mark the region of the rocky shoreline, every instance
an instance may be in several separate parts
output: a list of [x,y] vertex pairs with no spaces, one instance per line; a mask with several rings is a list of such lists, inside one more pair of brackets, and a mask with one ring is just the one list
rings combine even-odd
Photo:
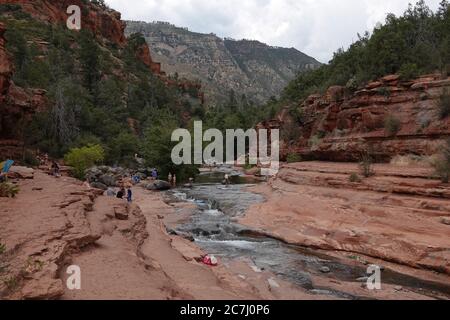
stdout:
[[[102,195],[103,191],[88,188],[75,179],[64,177],[56,179],[40,171],[35,171],[33,176],[18,181],[21,191],[16,199],[1,199],[0,218],[1,243],[6,246],[6,252],[1,256],[0,299],[163,299],[337,299],[325,292],[312,294],[243,259],[220,262],[218,267],[212,268],[195,261],[204,253],[196,244],[181,236],[167,232],[184,221],[189,220],[195,207],[188,203],[166,203],[163,194],[135,187],[135,203],[131,206],[120,200]],[[276,238],[284,242],[310,248],[357,266],[365,267],[368,263],[375,263],[415,279],[420,279],[438,287],[449,283],[446,234],[448,226],[439,220],[448,213],[448,200],[432,197],[418,200],[380,190],[382,197],[374,197],[374,191],[355,185],[348,185],[345,190],[338,190],[332,182],[353,169],[349,167],[336,168],[324,163],[306,163],[284,166],[277,180],[254,187],[251,191],[263,194],[267,201],[251,207],[239,222],[260,235]],[[387,284],[383,292],[369,292],[357,282],[333,279],[332,274],[312,274],[311,279],[316,285],[334,289],[354,296],[381,299],[427,299],[431,296],[446,299],[438,294],[423,294]],[[399,227],[395,215],[387,223],[385,215],[372,206],[382,207],[381,200],[386,207],[386,214],[400,212],[392,208],[401,205],[421,220],[411,225],[409,215],[401,215],[404,227]],[[66,287],[66,268],[71,265],[80,266],[82,274],[82,290],[72,290]],[[357,205],[343,203],[345,191],[353,188],[354,198],[362,201]],[[314,206],[314,220],[308,213],[309,203]],[[306,174],[312,171],[317,177],[314,181]],[[395,170],[396,174],[407,175],[407,171]],[[334,210],[347,210],[349,217]],[[391,225],[380,230],[380,222]],[[335,174],[334,179],[325,179],[327,174]],[[392,225],[398,234],[389,234]],[[379,172],[389,172],[388,168],[379,168]],[[326,181],[331,182],[329,187],[324,186]],[[421,238],[416,237],[420,230]],[[416,176],[421,172],[414,170]]]
[[395,167],[387,164],[375,166],[377,175],[360,182],[349,182],[349,174],[359,171],[357,164],[346,164],[315,162],[306,162],[283,166],[277,178],[268,185],[260,185],[250,190],[262,194],[268,199],[265,203],[253,206],[239,222],[266,235],[290,244],[333,252],[340,256],[362,256],[364,261],[380,261],[384,264],[391,263],[408,267],[428,273],[432,279],[438,274],[440,283],[449,283],[450,263],[448,234],[449,202],[446,196],[448,186],[428,179],[428,168]]

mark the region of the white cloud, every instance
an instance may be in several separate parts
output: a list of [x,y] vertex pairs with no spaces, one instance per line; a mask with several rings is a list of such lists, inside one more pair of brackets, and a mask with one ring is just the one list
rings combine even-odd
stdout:
[[[213,32],[222,37],[254,39],[276,46],[294,47],[314,57],[323,62],[327,62],[338,48],[347,46],[356,39],[358,33],[363,33],[367,30],[371,30],[379,22],[383,22],[387,13],[401,14],[406,10],[409,2],[415,0],[229,0],[225,1],[221,0],[105,0],[111,7],[121,12],[124,19],[150,21],[167,21],[182,27],[187,27],[192,31],[207,33]],[[426,0],[427,4],[434,10],[438,7],[440,0]]]

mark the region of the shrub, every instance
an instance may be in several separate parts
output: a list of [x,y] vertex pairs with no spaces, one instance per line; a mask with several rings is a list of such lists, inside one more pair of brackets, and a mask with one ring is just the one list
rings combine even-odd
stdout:
[[287,158],[287,162],[290,163],[295,163],[300,162],[302,161],[302,157],[298,154],[294,153],[289,153],[291,154],[288,154]]
[[299,124],[303,124],[304,122],[304,110],[296,106],[294,106],[289,108],[289,113],[295,121],[295,122]]
[[7,287],[7,289],[11,291],[17,288],[19,284],[19,280],[15,277],[9,277],[3,281],[5,286]]
[[353,92],[357,90],[358,88],[358,82],[356,78],[355,77],[351,77],[353,78],[349,79],[346,85],[346,88],[351,91]]
[[0,184],[0,197],[9,197],[14,198],[17,194],[19,191],[18,185],[17,187],[16,185],[6,182],[4,182]]
[[359,167],[360,165],[360,171],[363,176],[366,177],[366,178],[374,175],[373,166],[373,161],[371,156],[369,152],[367,151],[363,151],[360,156],[360,162]]
[[354,173],[352,173],[349,178],[349,181],[353,183],[361,182],[361,179],[358,174]]
[[384,124],[385,128],[385,131],[388,136],[394,136],[399,132],[401,128],[401,124],[400,120],[393,115],[388,115],[385,120]]
[[435,173],[441,180],[444,183],[448,183],[450,179],[450,139],[448,139],[446,144],[443,148],[441,152],[432,162],[432,166],[434,167]]
[[85,174],[85,170],[103,161],[105,152],[103,148],[99,145],[90,145],[80,148],[75,148],[69,151],[65,156],[65,163],[73,168],[73,174],[76,178],[83,179]]
[[441,95],[439,101],[439,115],[440,119],[444,119],[448,117],[450,114],[450,90],[446,89]]
[[400,76],[402,80],[410,80],[415,78],[419,75],[420,71],[417,65],[415,64],[408,63],[403,65],[402,65],[399,71]]

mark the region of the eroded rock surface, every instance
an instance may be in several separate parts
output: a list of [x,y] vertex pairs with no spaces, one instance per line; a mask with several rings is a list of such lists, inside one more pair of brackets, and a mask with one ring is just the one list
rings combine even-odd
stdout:
[[[327,161],[359,161],[363,152],[370,151],[374,158],[383,161],[390,160],[393,156],[410,154],[419,155],[433,155],[439,151],[442,143],[450,134],[450,117],[441,119],[439,115],[440,96],[450,88],[450,78],[437,74],[421,76],[413,81],[401,81],[397,75],[390,75],[369,84],[354,93],[344,87],[336,86],[330,87],[324,95],[312,95],[304,101],[299,101],[293,110],[299,113],[301,119],[295,119],[287,107],[274,120],[259,124],[258,128],[281,128],[283,138],[297,136],[291,144],[285,139],[281,143],[282,159],[291,153],[300,154],[303,158]],[[389,116],[399,123],[397,132],[389,132],[385,124]]]
[[448,197],[448,186],[427,178],[428,168],[413,168],[395,167],[391,165],[378,165],[374,168],[375,176],[353,183],[349,181],[350,173],[359,173],[358,164],[349,164],[314,162],[305,162],[296,164],[287,165],[280,170],[278,177],[268,185],[261,185],[252,191],[258,191],[267,196],[267,202],[253,206],[239,222],[245,225],[262,230],[271,236],[288,243],[313,248],[359,254],[420,269],[432,270],[450,276],[450,227],[444,223],[450,216],[450,201]]
[[1,199],[0,214],[0,229],[1,241],[6,247],[6,251],[1,257],[2,264],[7,266],[0,275],[3,281],[0,281],[0,296],[15,299],[52,299],[60,297],[64,292],[63,283],[59,277],[59,272],[69,255],[95,243],[101,236],[92,231],[87,216],[91,210],[96,196],[93,192],[82,187],[80,183],[73,179],[67,178],[56,179],[37,171],[33,180],[24,180],[20,182],[20,192],[16,199]]

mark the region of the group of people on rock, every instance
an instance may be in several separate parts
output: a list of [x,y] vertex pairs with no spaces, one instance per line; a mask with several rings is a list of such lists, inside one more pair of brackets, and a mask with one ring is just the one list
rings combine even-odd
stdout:
[[124,186],[120,187],[119,192],[118,190],[117,194],[113,188],[108,188],[107,192],[106,190],[106,195],[110,197],[115,197],[119,199],[126,199],[128,203],[131,203],[133,200],[133,195],[132,188],[129,184],[126,188]]
[[116,196],[118,199],[122,199],[126,198],[127,202],[131,203],[132,201],[132,195],[133,195],[131,186],[128,186],[126,190],[123,186],[116,195]]

